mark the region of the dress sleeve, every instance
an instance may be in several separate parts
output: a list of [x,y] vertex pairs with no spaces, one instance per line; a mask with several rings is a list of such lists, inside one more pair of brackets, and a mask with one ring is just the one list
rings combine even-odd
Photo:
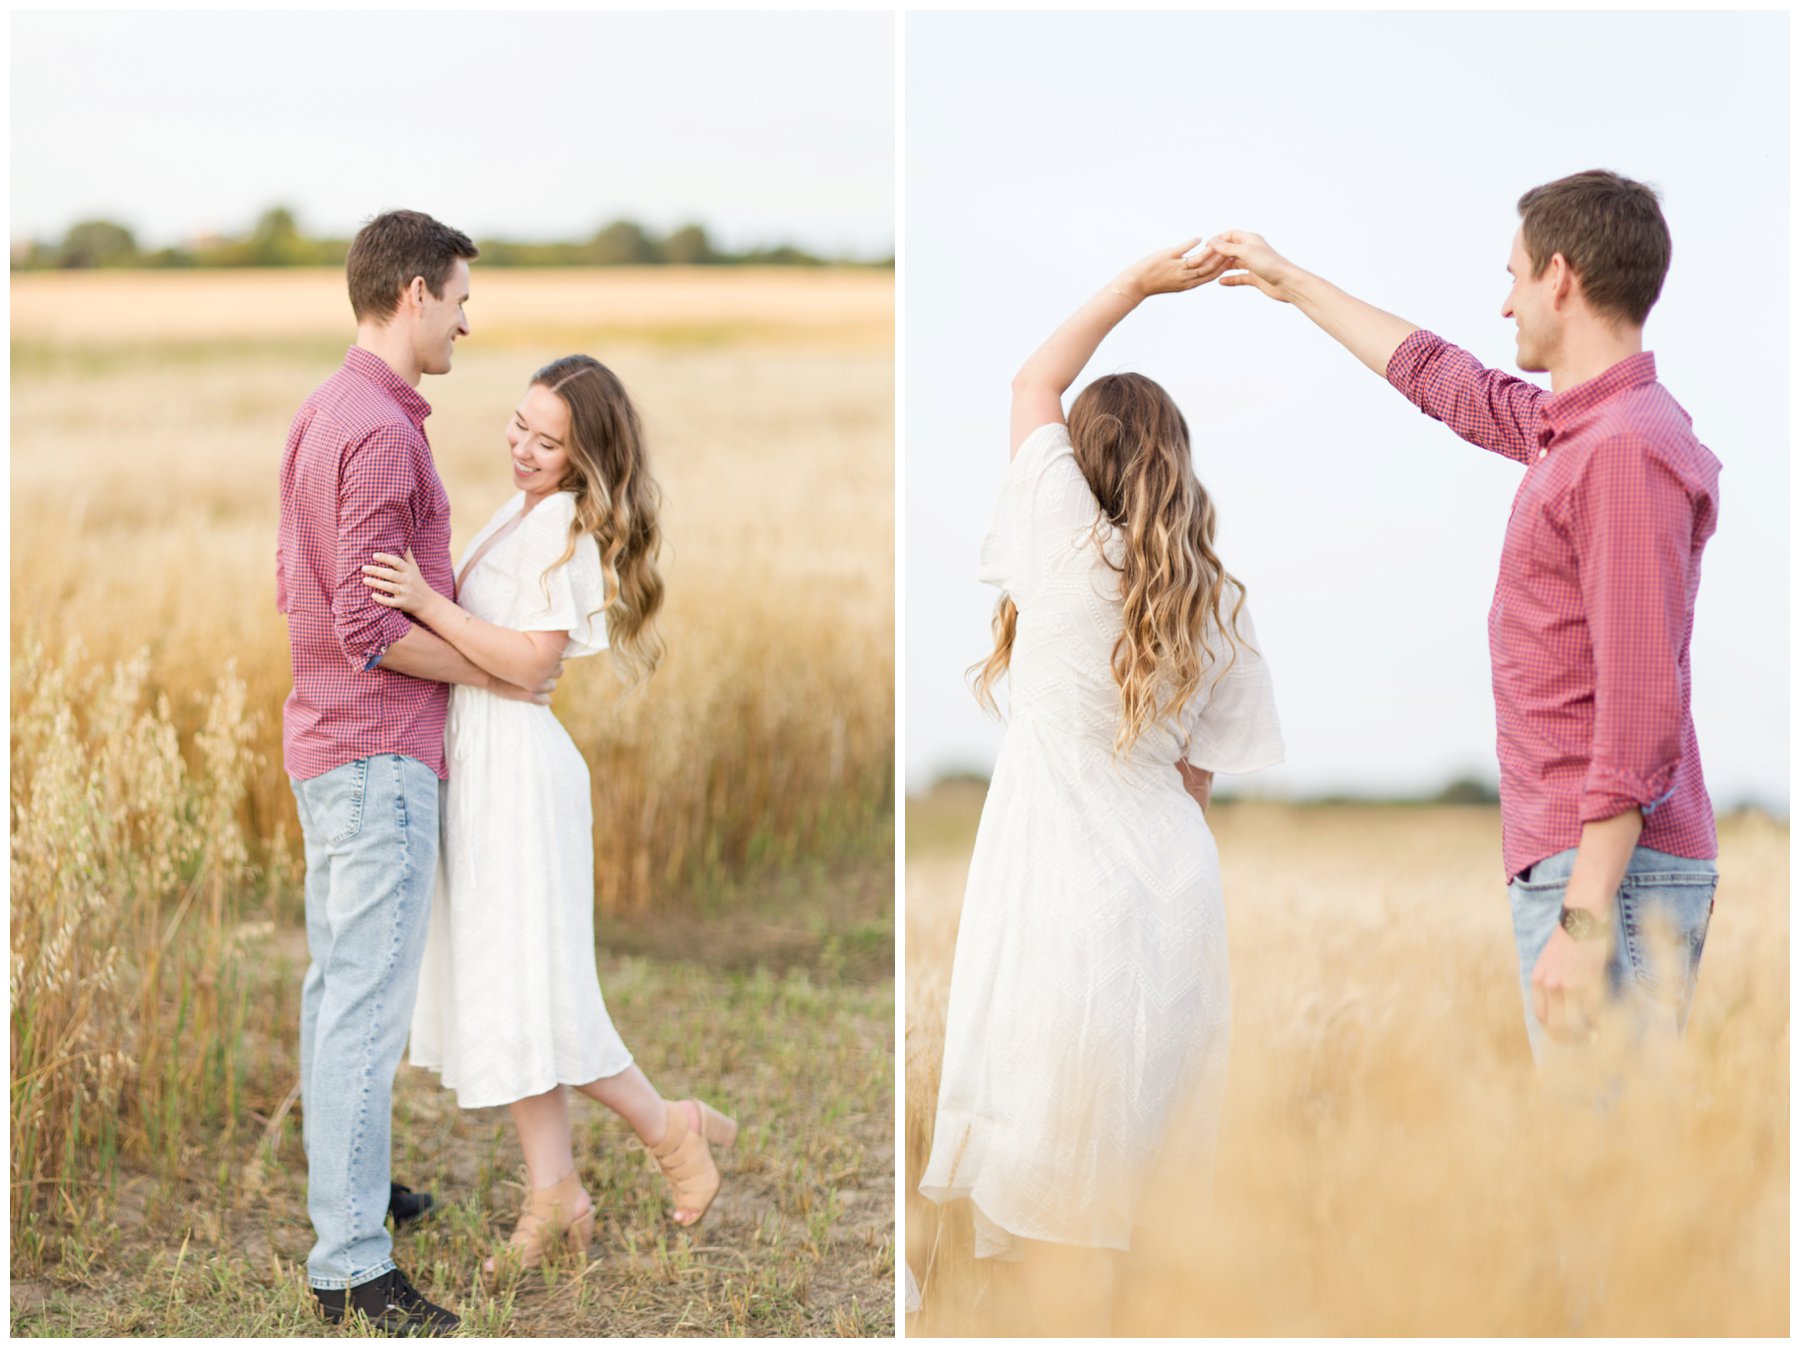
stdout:
[[565,659],[595,654],[607,649],[608,641],[603,609],[606,598],[603,570],[597,541],[589,535],[577,540],[573,557],[555,566],[568,546],[569,529],[574,517],[574,495],[559,491],[532,509],[522,524],[511,626],[523,631],[567,631],[569,638]]
[[1189,735],[1188,764],[1217,773],[1249,773],[1283,762],[1284,749],[1269,672],[1247,606],[1238,614],[1236,652],[1234,660],[1218,638],[1212,643],[1231,664],[1192,701],[1185,719]]
[[991,527],[982,545],[979,579],[1009,593],[1017,603],[1023,601],[1059,553],[1069,550],[1084,530],[1092,527],[1100,508],[1074,458],[1067,427],[1058,421],[1038,428],[1027,437],[1012,460]]

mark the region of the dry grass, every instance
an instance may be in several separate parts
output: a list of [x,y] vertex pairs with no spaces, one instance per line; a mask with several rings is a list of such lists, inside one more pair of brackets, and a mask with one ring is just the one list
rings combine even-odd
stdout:
[[[501,428],[533,368],[571,349],[588,349],[612,363],[641,405],[666,495],[669,661],[642,699],[621,700],[603,659],[573,665],[556,709],[594,768],[598,878],[603,910],[641,909],[676,887],[718,889],[749,863],[786,863],[885,828],[892,806],[892,374],[890,345],[869,342],[867,325],[889,277],[842,275],[795,274],[786,302],[767,273],[674,274],[668,302],[639,274],[566,276],[570,316],[593,304],[606,329],[471,340],[459,347],[456,372],[423,386],[436,411],[428,428],[452,504],[458,549],[512,492]],[[342,359],[343,323],[321,329],[314,307],[342,305],[332,278],[278,273],[242,277],[243,331],[220,325],[200,352],[156,342],[117,347],[90,303],[52,322],[44,291],[60,283],[79,296],[112,282],[121,333],[152,317],[231,319],[219,274],[188,277],[201,293],[176,300],[171,276],[26,276],[15,289],[15,349],[32,353],[14,382],[12,495],[13,639],[36,633],[54,650],[79,633],[96,664],[112,664],[148,647],[150,693],[169,693],[178,728],[197,729],[196,697],[226,657],[237,658],[265,767],[251,782],[244,824],[253,838],[269,838],[294,809],[280,767],[280,704],[291,685],[284,626],[273,605],[274,478],[287,425],[301,398]],[[727,316],[759,303],[787,342],[733,341],[719,346],[616,344],[605,333],[697,312],[702,279]],[[490,307],[532,318],[557,284],[557,273],[501,273],[486,280]],[[297,346],[264,340],[269,307],[285,304]]]
[[[395,1257],[423,1291],[462,1316],[471,1333],[501,1336],[890,1335],[893,1330],[892,983],[839,977],[820,966],[729,970],[661,959],[603,954],[600,967],[611,1014],[659,1086],[670,1094],[702,1093],[738,1115],[745,1128],[735,1148],[719,1155],[725,1186],[702,1226],[684,1232],[667,1221],[668,1190],[619,1120],[579,1096],[572,1102],[578,1167],[601,1215],[589,1263],[495,1278],[478,1273],[479,1262],[504,1240],[518,1208],[522,1170],[505,1109],[462,1112],[430,1073],[403,1066],[395,1089],[395,1176],[434,1193],[442,1207],[430,1221],[396,1239]],[[306,957],[298,932],[265,924],[239,933],[243,955],[261,971],[240,1028],[246,1043],[243,1128],[232,1146],[190,1129],[170,1166],[130,1173],[102,1200],[82,1201],[83,1222],[35,1226],[13,1258],[11,1331],[16,1335],[207,1336],[329,1335],[304,1285],[303,1266],[311,1240],[297,1115],[264,1131],[292,1074],[292,996]]]
[[[1756,813],[1722,824],[1721,888],[1684,1053],[1604,1111],[1563,1108],[1534,1076],[1525,1040],[1494,812],[1482,809],[1307,808],[1240,803],[1214,807],[1231,935],[1234,1015],[1230,1085],[1210,1203],[1198,1175],[1160,1192],[1155,1216],[1122,1266],[1114,1326],[1123,1334],[1786,1334],[1788,1325],[1788,828]],[[939,1210],[914,1192],[929,1147],[953,943],[979,789],[909,803],[907,896],[907,1258],[926,1283],[925,1304],[908,1331],[935,1335],[1027,1332],[1038,1315],[1055,1322],[1065,1308],[1027,1300],[1018,1269],[974,1261],[966,1203]],[[932,842],[912,850],[915,818]]]
[[[89,1279],[108,1244],[87,1238],[123,1183],[185,1184],[241,1167],[293,1076],[291,1034],[299,980],[268,977],[265,943],[299,927],[298,829],[280,761],[280,705],[290,686],[285,629],[273,606],[274,477],[288,421],[303,396],[335,368],[349,339],[338,277],[284,273],[15,278],[12,494],[13,1261],[15,1274]],[[511,492],[501,427],[533,368],[578,348],[612,363],[641,405],[667,497],[668,662],[642,697],[622,698],[603,658],[571,665],[556,710],[589,760],[595,794],[597,902],[665,981],[684,981],[682,950],[737,966],[745,949],[824,981],[812,1010],[866,1041],[892,999],[879,949],[890,945],[893,769],[891,276],[863,273],[532,273],[489,274],[454,375],[427,383],[432,437],[461,546]],[[829,1332],[835,1320],[877,1330],[890,1289],[871,1271],[840,1307],[761,1321],[724,1310],[695,1323],[751,1331]],[[880,1106],[846,1075],[841,1094],[802,1095],[771,1111],[777,1127],[808,1135],[820,1110],[853,1115]],[[850,1255],[814,1234],[814,1254],[794,1267],[822,1279]],[[730,927],[737,943],[668,940],[673,924]],[[95,1330],[123,1322],[70,1315],[27,1326]],[[484,1201],[472,1208],[471,1242],[507,1215]],[[837,1158],[820,1194],[864,1183]],[[149,1332],[250,1332],[185,1319]],[[674,1028],[717,1014],[705,1002],[678,1010]]]

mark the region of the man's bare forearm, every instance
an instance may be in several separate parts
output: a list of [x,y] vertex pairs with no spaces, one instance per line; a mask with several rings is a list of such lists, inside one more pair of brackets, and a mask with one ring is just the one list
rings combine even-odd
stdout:
[[1585,823],[1582,828],[1576,859],[1565,892],[1565,907],[1586,909],[1609,920],[1614,898],[1625,876],[1631,857],[1642,831],[1644,821],[1641,809],[1633,808],[1607,819]]
[[434,593],[416,615],[462,655],[500,681],[523,687],[534,687],[561,665],[561,654],[569,639],[566,632],[526,632],[482,620],[443,596]]
[[407,635],[389,646],[379,662],[378,668],[436,682],[467,685],[497,691],[497,679],[470,661],[447,642],[423,627],[415,625]]
[[1384,378],[1395,350],[1418,326],[1356,298],[1319,276],[1301,270],[1290,283],[1291,302],[1318,326],[1374,372]]
[[[1532,1014],[1554,1038],[1579,1042],[1594,1036],[1594,1020],[1603,1004],[1605,969],[1612,941],[1574,938],[1561,927],[1552,930],[1533,970],[1531,981]],[[1583,824],[1575,863],[1562,897],[1565,909],[1588,911],[1607,923],[1615,921],[1614,900],[1643,826],[1641,810],[1635,807],[1606,819]]]

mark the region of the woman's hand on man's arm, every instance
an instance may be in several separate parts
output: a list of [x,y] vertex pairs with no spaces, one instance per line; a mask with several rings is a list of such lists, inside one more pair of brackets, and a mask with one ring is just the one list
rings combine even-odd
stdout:
[[[503,696],[546,703],[563,666],[562,654],[567,642],[567,632],[523,632],[480,620],[426,583],[411,549],[402,557],[378,551],[363,569],[365,583],[377,603],[409,613],[496,681],[489,689]],[[468,679],[449,679],[441,681],[476,682]],[[384,664],[396,669],[393,662],[384,658]],[[391,656],[402,643],[388,649]],[[402,669],[398,672],[415,673],[414,669]]]

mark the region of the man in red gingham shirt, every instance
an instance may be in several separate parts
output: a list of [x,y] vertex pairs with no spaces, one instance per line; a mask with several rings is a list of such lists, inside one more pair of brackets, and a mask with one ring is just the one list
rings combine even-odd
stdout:
[[307,399],[290,427],[281,474],[282,517],[278,548],[278,606],[288,617],[294,686],[283,712],[285,766],[290,777],[304,781],[375,753],[397,753],[419,760],[443,779],[448,684],[380,667],[389,650],[415,630],[408,616],[370,601],[360,569],[376,551],[413,548],[428,582],[446,595],[455,593],[449,550],[450,512],[423,427],[432,409],[413,387],[371,349],[352,345],[340,370]]
[[547,702],[555,675],[536,691],[501,685],[407,615],[373,602],[360,570],[379,551],[414,554],[432,588],[453,597],[448,504],[423,427],[431,409],[415,388],[424,374],[448,373],[456,337],[467,334],[468,262],[477,251],[467,236],[415,211],[378,215],[356,235],[345,267],[358,335],[341,368],[306,400],[292,423],[281,465],[277,595],[289,626],[295,687],[284,708],[284,754],[305,840],[309,965],[302,991],[300,1061],[309,1212],[317,1236],[307,1262],[309,1282],[328,1320],[339,1324],[359,1312],[384,1333],[440,1335],[456,1329],[458,1318],[420,1296],[394,1262],[384,1219],[417,1220],[431,1202],[389,1178],[391,1091],[415,1000],[436,874],[448,683],[475,684],[509,696]]
[[[1690,418],[1657,381],[1654,357],[1642,347],[1642,327],[1667,273],[1671,241],[1653,190],[1615,174],[1591,170],[1526,192],[1509,267],[1514,283],[1502,311],[1517,322],[1519,368],[1551,374],[1551,390],[1482,366],[1470,354],[1295,267],[1254,234],[1230,230],[1208,245],[1244,269],[1223,279],[1292,303],[1412,401],[1467,440],[1519,462],[1524,472],[1509,521],[1489,624],[1497,718],[1505,865],[1511,892],[1530,1042],[1591,1040],[1604,1005],[1632,1010],[1634,1028],[1659,1023],[1678,1031],[1685,1022],[1717,883],[1717,840],[1691,715],[1689,650],[1702,552],[1717,523],[1719,462],[1692,434]],[[1659,930],[1674,938],[1666,946],[1645,937]]]

